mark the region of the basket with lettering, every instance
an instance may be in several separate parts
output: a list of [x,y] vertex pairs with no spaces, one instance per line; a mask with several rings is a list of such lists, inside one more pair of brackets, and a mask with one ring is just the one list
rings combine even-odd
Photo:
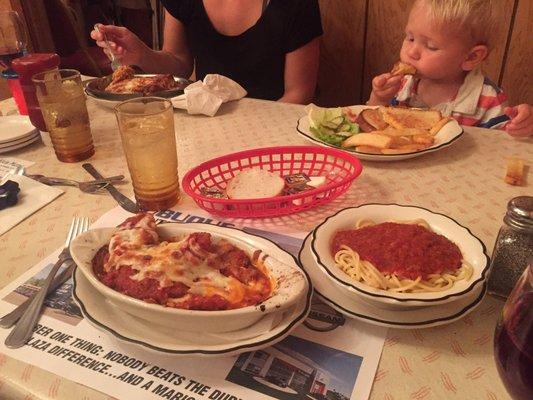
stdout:
[[[194,199],[198,206],[212,214],[228,217],[241,218],[253,218],[279,216],[299,212],[331,201],[346,192],[354,180],[362,172],[362,165],[356,157],[343,151],[330,148],[311,146],[287,146],[254,149],[230,154],[204,162],[186,173],[182,182],[183,190]],[[228,182],[240,172],[252,168],[263,169],[283,177],[296,174],[304,174],[309,177],[324,177],[326,181],[315,188],[291,194],[285,194],[267,198],[251,199],[232,199],[222,195],[218,198],[205,193],[210,192],[225,193]]]

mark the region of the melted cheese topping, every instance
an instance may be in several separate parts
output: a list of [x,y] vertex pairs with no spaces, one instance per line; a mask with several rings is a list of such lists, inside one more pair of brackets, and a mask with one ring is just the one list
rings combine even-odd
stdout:
[[[158,235],[152,222],[153,217],[149,216],[125,223],[112,237],[109,244],[109,260],[104,265],[104,271],[108,272],[123,267],[129,267],[136,272],[129,277],[136,282],[148,278],[157,280],[161,288],[169,287],[177,283],[185,284],[189,289],[185,296],[178,298],[171,298],[168,305],[178,307],[182,304],[186,304],[193,294],[206,298],[217,296],[221,297],[233,305],[242,303],[251,296],[256,299],[259,294],[265,294],[265,282],[271,286],[267,289],[271,290],[273,286],[270,279],[264,279],[252,280],[246,284],[231,276],[225,276],[217,267],[220,262],[219,255],[205,250],[188,235],[178,241],[164,241],[159,243]],[[257,269],[269,277],[262,265]],[[221,239],[226,247],[231,245]]]

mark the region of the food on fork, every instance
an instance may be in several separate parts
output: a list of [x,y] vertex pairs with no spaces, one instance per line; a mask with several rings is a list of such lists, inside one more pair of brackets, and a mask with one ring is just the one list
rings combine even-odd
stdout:
[[417,72],[416,68],[409,64],[399,61],[392,67],[394,68],[390,71],[393,76],[398,75],[413,75]]
[[178,84],[172,75],[168,74],[159,74],[152,76],[135,76],[135,70],[130,66],[121,66],[113,72],[110,83],[106,86],[104,90],[111,93],[135,93],[150,94],[162,91],[174,89],[178,87]]
[[354,280],[376,288],[394,292],[435,292],[449,289],[458,281],[470,279],[473,273],[473,267],[465,261],[459,247],[445,236],[433,232],[427,221],[421,220],[377,223],[370,220],[361,220],[356,222],[355,229],[338,231],[334,235],[331,241],[331,252],[337,266]]
[[506,174],[504,179],[506,183],[515,186],[521,186],[523,183],[524,167],[524,163],[522,159],[515,157],[510,157],[507,161],[507,167]]
[[112,236],[109,243],[98,250],[92,261],[92,268],[98,279],[107,286],[121,293],[146,302],[174,308],[211,311],[235,309],[258,304],[270,297],[276,288],[276,284],[258,251],[250,256],[243,250],[223,238],[217,238],[206,232],[194,232],[186,235],[173,237],[161,237],[156,228],[154,217],[150,214],[138,214],[124,221]]

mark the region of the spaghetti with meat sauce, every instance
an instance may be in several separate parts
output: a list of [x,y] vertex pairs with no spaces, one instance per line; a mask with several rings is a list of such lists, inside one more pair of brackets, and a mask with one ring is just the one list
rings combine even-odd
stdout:
[[331,252],[338,267],[355,280],[376,288],[397,292],[422,292],[446,290],[453,286],[456,281],[471,278],[473,271],[472,266],[464,261],[460,250],[457,245],[445,237],[432,231],[426,221],[422,220],[399,222],[387,222],[376,224],[371,221],[358,221],[355,230],[345,230],[336,232],[331,241]]
[[92,261],[92,267],[98,279],[107,286],[126,295],[148,302],[170,307],[195,310],[223,310],[240,308],[260,303],[270,297],[275,288],[275,282],[270,277],[267,269],[256,252],[251,258],[242,250],[223,239],[214,240],[210,233],[197,232],[181,237],[177,237],[161,240],[156,230],[153,216],[149,214],[140,214],[126,220],[112,236],[109,245],[99,249]]

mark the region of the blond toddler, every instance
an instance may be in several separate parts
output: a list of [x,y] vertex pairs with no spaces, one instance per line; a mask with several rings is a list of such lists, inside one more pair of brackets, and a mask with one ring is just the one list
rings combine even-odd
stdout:
[[506,96],[500,88],[482,74],[480,67],[490,51],[490,37],[494,29],[494,10],[492,4],[493,0],[416,0],[411,10],[405,30],[405,37],[400,53],[400,60],[415,67],[418,72],[414,75],[394,75],[386,73],[373,78],[371,95],[367,105],[384,105],[388,104],[437,109],[445,115],[450,115],[463,125],[504,129],[511,135],[517,137],[525,137],[533,134],[533,111],[531,105],[523,104],[509,108],[506,103]]

